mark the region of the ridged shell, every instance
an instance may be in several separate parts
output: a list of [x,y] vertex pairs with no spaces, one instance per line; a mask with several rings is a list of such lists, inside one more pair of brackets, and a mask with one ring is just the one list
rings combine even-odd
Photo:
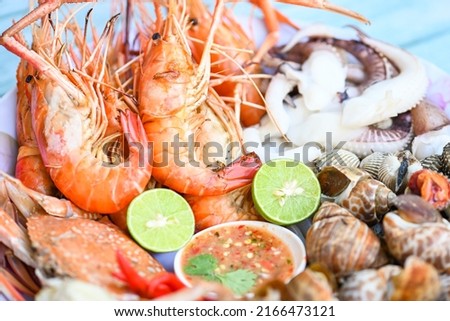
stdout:
[[384,161],[387,156],[391,155],[393,154],[379,152],[375,152],[362,159],[359,167],[369,173],[374,179],[377,179],[379,170]]
[[418,160],[414,157],[410,151],[405,150],[405,151],[396,152],[395,154],[391,154],[386,156],[379,169],[378,176],[378,180],[385,184],[389,188],[396,193],[403,192],[407,185],[409,179],[413,173],[423,168]]
[[405,113],[371,126],[357,138],[349,141],[345,143],[344,148],[354,153],[362,158],[367,156],[374,152],[392,153],[406,148],[413,138],[413,134],[410,113]]
[[424,168],[432,170],[438,172],[442,172],[443,168],[443,163],[442,156],[440,155],[434,154],[436,155],[432,155],[425,158],[420,161],[423,167]]
[[323,265],[335,274],[346,274],[372,267],[382,253],[379,240],[374,233],[367,225],[353,216],[350,212],[334,203],[328,202],[324,202],[321,206],[313,219],[313,223],[307,233],[306,240],[306,247],[309,264],[316,263]]
[[390,254],[403,263],[411,255],[417,256],[427,262],[434,265],[438,271],[443,272],[450,273],[450,223],[443,219],[439,222],[433,222],[413,223],[401,217],[396,212],[391,212],[386,214],[383,220],[383,225],[385,234],[385,238]]
[[338,294],[338,298],[341,300],[356,301],[373,301],[388,300],[388,284],[393,275],[397,275],[401,272],[401,268],[399,266],[391,265],[387,265],[379,269],[368,269],[356,272],[348,277],[340,288]]
[[329,166],[337,166],[358,167],[360,164],[360,158],[353,153],[343,149],[337,149],[330,152],[323,153],[316,161],[316,167],[320,172],[324,167]]
[[441,288],[438,272],[433,265],[427,263],[419,258],[414,256],[410,256],[406,260],[403,271],[398,275],[394,276],[392,279],[392,285],[391,287],[392,291],[389,295],[389,300],[402,301],[413,301],[436,300],[440,296]]
[[370,177],[370,175],[362,170],[357,168],[344,167],[340,168],[330,166],[324,168],[318,175],[318,179],[321,186],[322,192],[326,197],[334,198],[334,201],[348,210],[359,219],[369,224],[378,222],[381,217],[390,210],[392,203],[396,196],[393,192],[382,183]]
[[450,177],[450,142],[443,148],[443,152],[441,156],[443,166],[442,168],[442,172],[446,175]]

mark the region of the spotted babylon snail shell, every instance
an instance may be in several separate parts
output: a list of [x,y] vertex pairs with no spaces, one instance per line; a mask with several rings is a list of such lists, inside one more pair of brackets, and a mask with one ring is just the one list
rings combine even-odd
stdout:
[[345,167],[327,166],[320,171],[318,176],[323,196],[332,200],[347,209],[357,218],[369,224],[375,223],[379,221],[380,217],[389,211],[393,202],[397,195],[394,193],[382,183],[374,179],[366,172],[357,168]]
[[439,278],[439,274],[435,267],[419,258],[414,256],[411,256],[406,259],[403,270],[399,274],[392,277],[391,282],[390,290],[388,294],[388,299],[396,301],[417,301],[434,300],[438,299],[441,293],[441,283]]
[[288,291],[291,295],[292,299],[296,300],[305,301],[328,301],[337,300],[333,293],[333,288],[329,280],[325,274],[315,270],[308,268],[294,278],[288,283],[287,288]]
[[401,262],[404,262],[409,256],[414,255],[431,264],[440,272],[450,273],[450,223],[446,220],[429,204],[416,195],[402,195],[396,203],[397,211],[386,214],[383,220],[384,233],[387,246],[391,255]]
[[379,260],[382,255],[380,247],[380,241],[372,230],[364,223],[356,218],[347,210],[334,203],[328,202],[324,202],[319,209],[314,217],[312,226],[309,229],[306,236],[306,247],[309,264],[317,263],[323,265],[333,273],[341,275],[372,267]]
[[401,270],[401,267],[394,265],[387,265],[377,269],[368,269],[355,272],[348,277],[340,288],[338,293],[338,297],[340,300],[353,301],[373,301],[388,300],[388,290],[389,282],[393,276],[400,274]]

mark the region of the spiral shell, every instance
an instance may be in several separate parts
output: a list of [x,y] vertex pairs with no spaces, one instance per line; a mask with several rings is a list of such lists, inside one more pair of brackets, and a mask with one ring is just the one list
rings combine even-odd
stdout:
[[339,290],[338,297],[340,300],[359,301],[373,301],[388,300],[388,287],[390,279],[394,276],[400,274],[401,270],[400,266],[391,265],[387,265],[378,269],[368,269],[356,272],[349,276]]
[[324,167],[329,166],[337,166],[358,167],[360,164],[360,160],[357,155],[349,151],[342,149],[338,149],[336,150],[334,149],[330,152],[325,152],[315,161],[318,171],[321,171]]
[[[398,212],[390,212],[384,216],[383,223],[385,238],[390,254],[403,263],[409,256],[414,255],[435,266],[438,271],[450,273],[450,223],[444,219],[435,215],[426,214],[424,219],[417,212],[409,211],[404,208]],[[424,201],[419,198],[415,201],[419,203]],[[414,209],[414,203],[410,206]]]
[[392,280],[391,292],[389,295],[390,300],[412,301],[435,300],[441,295],[441,286],[438,272],[434,266],[414,256],[410,256],[406,260],[403,271],[399,274],[393,277]]
[[294,278],[288,283],[287,288],[288,292],[290,293],[293,300],[308,301],[326,301],[337,300],[333,293],[333,289],[326,276],[322,273],[315,271],[310,268],[308,268]]
[[313,223],[306,235],[306,246],[309,263],[316,263],[321,264],[334,273],[339,274],[347,274],[356,271],[372,267],[382,254],[379,240],[374,233],[367,225],[353,216],[350,212],[334,203],[328,202],[324,202],[321,206],[313,219]]
[[376,223],[382,215],[388,212],[396,195],[382,183],[370,177],[369,173],[357,168],[327,166],[318,175],[318,179],[324,196],[332,199],[338,204],[349,210],[356,217],[369,224]]

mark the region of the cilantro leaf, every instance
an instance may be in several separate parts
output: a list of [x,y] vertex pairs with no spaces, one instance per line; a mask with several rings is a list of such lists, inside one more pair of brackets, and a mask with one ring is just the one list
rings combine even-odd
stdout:
[[221,282],[224,285],[231,289],[235,294],[242,295],[246,293],[254,286],[257,276],[256,274],[248,270],[239,269],[239,270],[232,271],[222,275],[215,275]]
[[215,272],[218,265],[218,261],[212,254],[200,254],[189,259],[187,264],[184,269],[185,273],[192,276],[200,276],[208,281],[220,282],[225,286],[232,290],[233,293],[240,295],[247,293],[255,284],[257,276],[255,273],[248,270],[240,269],[223,274],[219,274]]
[[193,257],[189,259],[188,263],[183,271],[189,275],[196,276],[201,276],[210,281],[215,280],[214,271],[217,266],[217,259],[213,255],[209,254],[202,254]]

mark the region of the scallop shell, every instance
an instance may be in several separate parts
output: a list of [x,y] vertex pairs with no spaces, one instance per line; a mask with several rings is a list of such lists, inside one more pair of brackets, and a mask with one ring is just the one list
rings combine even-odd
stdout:
[[334,149],[330,152],[326,152],[321,155],[316,161],[316,167],[320,172],[324,167],[329,166],[338,166],[357,167],[360,165],[360,161],[359,157],[355,154],[346,150],[342,149]]
[[382,183],[374,179],[366,172],[357,168],[343,167],[339,168],[331,166],[327,166],[318,175],[318,179],[324,196],[333,199],[337,204],[341,205],[348,210],[359,219],[369,224],[376,223],[380,217],[389,211],[393,201],[397,197],[394,193]]
[[392,280],[391,292],[389,295],[389,299],[397,301],[399,300],[404,301],[414,301],[435,300],[441,295],[441,286],[438,272],[434,266],[415,256],[411,256],[406,259],[403,271],[399,274],[393,277]]
[[338,294],[338,298],[341,300],[356,301],[373,301],[388,300],[388,287],[390,279],[394,276],[400,274],[402,269],[398,266],[394,265],[387,265],[378,269],[368,269],[356,272],[348,277],[340,288]]
[[398,260],[404,262],[409,256],[414,255],[435,266],[438,271],[450,273],[450,223],[444,219],[437,222],[426,222],[416,223],[408,220],[408,215],[402,217],[395,212],[391,212],[386,214],[383,220],[383,225],[385,234],[385,238],[390,254]]
[[360,157],[365,157],[374,152],[394,153],[394,152],[405,149],[411,141],[413,137],[412,124],[409,113],[403,113],[394,118],[388,119],[376,124],[370,125],[367,130],[363,132],[360,136],[345,143],[344,148],[354,153]]
[[350,212],[334,203],[328,202],[324,202],[321,206],[313,219],[313,223],[306,235],[306,247],[309,264],[316,263],[323,265],[335,274],[346,274],[372,267],[377,262],[377,258],[382,254],[379,240],[371,229],[364,223],[353,216]]

